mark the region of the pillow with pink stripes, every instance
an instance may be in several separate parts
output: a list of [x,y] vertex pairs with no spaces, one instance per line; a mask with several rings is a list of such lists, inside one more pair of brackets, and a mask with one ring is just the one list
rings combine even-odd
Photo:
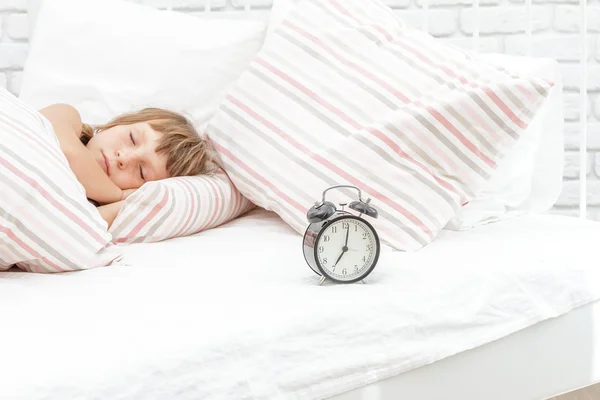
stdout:
[[88,202],[84,190],[69,167],[50,122],[39,113],[0,87],[0,270],[6,270],[15,265],[26,271],[37,272],[55,272],[79,270],[108,265],[120,257],[119,249],[111,243],[111,236],[107,232],[107,225],[93,205]]
[[231,220],[254,208],[254,204],[240,194],[225,172],[219,170],[213,175],[206,175],[187,177],[179,177],[147,183],[127,198],[123,206],[110,228],[114,243],[154,242],[170,238],[192,234],[215,227]]
[[[353,184],[365,192],[379,212],[379,219],[373,221],[384,243],[401,250],[416,250],[431,242],[456,212],[480,190],[504,155],[516,142],[546,99],[553,82],[536,78],[524,77],[485,61],[476,54],[445,43],[406,25],[381,0],[297,0],[221,104],[219,110],[209,123],[207,131],[218,152],[221,166],[226,170],[239,190],[258,206],[275,211],[300,234],[307,228],[306,211],[328,186],[339,184]],[[353,200],[354,193],[347,190],[336,201]]]

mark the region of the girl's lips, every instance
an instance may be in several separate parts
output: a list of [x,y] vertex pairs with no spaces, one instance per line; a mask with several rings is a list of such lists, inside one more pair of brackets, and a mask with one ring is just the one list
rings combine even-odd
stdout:
[[110,171],[109,162],[106,156],[102,152],[103,160],[104,158],[105,168],[106,173],[108,176]]

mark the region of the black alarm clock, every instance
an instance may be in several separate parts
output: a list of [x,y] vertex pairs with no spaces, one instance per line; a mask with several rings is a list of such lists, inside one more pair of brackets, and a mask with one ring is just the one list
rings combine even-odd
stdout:
[[[305,260],[312,270],[322,278],[319,284],[323,283],[326,279],[339,283],[351,283],[363,280],[372,272],[378,261],[380,250],[380,243],[378,235],[374,228],[362,215],[374,218],[378,218],[378,212],[370,203],[370,199],[363,200],[360,189],[350,185],[337,185],[324,190],[321,201],[314,204],[307,212],[307,219],[310,224],[305,231],[303,243],[303,249]],[[341,209],[337,209],[333,203],[324,199],[328,190],[345,187],[358,190],[358,200],[351,202],[348,207],[358,213],[358,216],[344,210],[346,203],[340,203]]]

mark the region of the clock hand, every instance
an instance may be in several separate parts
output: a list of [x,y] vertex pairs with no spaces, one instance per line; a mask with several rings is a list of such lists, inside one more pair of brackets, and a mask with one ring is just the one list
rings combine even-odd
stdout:
[[349,232],[349,228],[348,226],[345,242],[345,244],[342,249],[342,252],[336,261],[334,265],[338,266],[337,265],[337,264],[342,257],[348,250],[347,243],[348,245]]
[[349,233],[350,227],[348,226],[345,242],[344,248],[344,252],[347,251],[347,247],[348,243]]
[[345,251],[342,251],[342,252],[336,261],[334,265],[335,266],[337,266],[337,264],[345,253]]

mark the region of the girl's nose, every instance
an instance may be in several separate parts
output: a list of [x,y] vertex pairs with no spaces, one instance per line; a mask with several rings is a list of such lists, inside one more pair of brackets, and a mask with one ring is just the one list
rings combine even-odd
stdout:
[[128,154],[121,151],[117,151],[116,153],[117,157],[117,163],[119,167],[119,168],[124,169],[126,168],[129,161],[129,157]]

